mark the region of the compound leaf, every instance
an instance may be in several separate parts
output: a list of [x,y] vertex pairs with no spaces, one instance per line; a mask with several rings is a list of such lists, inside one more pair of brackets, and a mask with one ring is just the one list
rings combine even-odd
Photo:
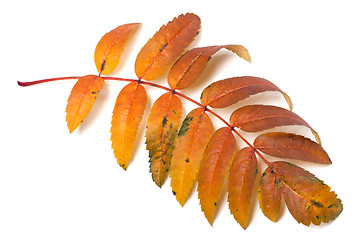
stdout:
[[118,95],[113,112],[112,120],[111,125],[111,138],[113,151],[119,165],[124,169],[126,169],[130,160],[138,128],[145,110],[147,97],[146,92],[143,86],[134,82],[129,84],[122,89]]
[[187,14],[178,16],[171,21],[166,25],[163,25],[160,29],[143,47],[140,51],[135,62],[135,73],[139,79],[153,80],[163,75],[184,51],[187,46],[191,43],[199,32],[200,26],[201,25],[200,18],[196,15],[188,12]]
[[250,62],[251,60],[250,56],[247,50],[243,46],[239,45],[219,45],[217,46],[212,46],[196,48],[192,49],[188,51],[180,57],[172,67],[169,72],[168,77],[168,82],[169,86],[173,89],[182,89],[186,88],[195,82],[195,81],[201,74],[204,70],[206,66],[212,55],[219,51],[220,49],[225,48],[236,53],[240,57]]
[[288,95],[282,91],[275,85],[269,81],[265,79],[256,77],[248,76],[244,76],[242,77],[238,77],[230,78],[218,81],[211,84],[204,89],[201,95],[201,103],[206,106],[208,105],[214,108],[223,108],[229,106],[250,96],[256,94],[263,92],[270,91],[278,91],[282,93],[291,110],[292,108],[292,104],[290,99]]
[[222,188],[230,167],[236,151],[236,142],[230,128],[224,127],[217,130],[212,136],[203,155],[198,177],[198,197],[200,201],[201,208],[208,222],[212,225],[214,218],[215,211],[219,198],[221,194]]
[[69,97],[67,102],[66,111],[66,118],[68,129],[71,134],[83,121],[88,114],[92,107],[94,102],[97,97],[99,92],[103,87],[105,82],[103,78],[93,75],[87,75],[80,78],[76,83],[72,89]]
[[254,147],[259,150],[269,155],[282,158],[296,159],[300,160],[305,161],[323,164],[330,164],[332,163],[328,155],[322,147],[322,146],[311,140],[303,136],[290,133],[276,132],[271,132],[262,134],[255,139],[254,143]]
[[119,62],[119,60],[127,41],[138,27],[141,24],[137,23],[132,23],[128,24],[122,25],[105,34],[98,43],[95,50],[94,57],[96,68],[100,75],[102,74],[107,75],[111,73],[117,66]]
[[147,123],[146,138],[146,147],[149,151],[150,163],[150,171],[152,174],[153,181],[160,187],[163,185],[167,177],[175,141],[180,124],[182,109],[182,103],[178,97],[169,92],[159,97],[153,104]]
[[178,136],[176,140],[171,163],[171,169],[170,173],[172,190],[175,195],[178,202],[183,206],[191,190],[199,170],[201,158],[213,132],[213,126],[211,120],[202,108],[196,108],[189,113],[184,120],[182,125],[178,133]]
[[235,219],[245,230],[248,224],[250,212],[250,206],[254,184],[257,173],[258,172],[256,155],[252,148],[247,147],[240,150],[236,155],[231,166],[229,175],[228,186],[228,196],[229,208]]

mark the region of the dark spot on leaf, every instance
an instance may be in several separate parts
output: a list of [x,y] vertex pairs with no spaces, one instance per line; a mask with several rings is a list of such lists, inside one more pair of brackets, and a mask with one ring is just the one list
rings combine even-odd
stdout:
[[293,141],[297,140],[296,139],[294,135],[293,134],[289,134],[288,137],[290,139]]
[[180,136],[184,136],[186,133],[188,129],[189,131],[189,125],[190,123],[193,119],[193,117],[189,117],[187,116],[183,122],[182,126],[179,131],[178,134],[179,138]]
[[276,178],[275,179],[275,184],[280,185],[278,184],[282,184],[281,183],[280,179]]
[[169,43],[165,43],[161,48],[159,52],[162,52],[164,49],[168,44]]
[[167,116],[165,115],[162,122],[162,126],[165,127],[168,121]]
[[189,163],[189,158],[188,158],[184,161],[187,163]]
[[214,202],[214,206],[217,206],[217,202]]
[[172,191],[173,195],[176,195],[176,192],[174,191]]
[[105,60],[104,60],[101,65],[100,71],[101,73],[104,69],[106,62]]
[[333,204],[332,204],[327,207],[329,208],[333,207]]
[[323,206],[321,203],[314,200],[311,200],[311,204],[314,206],[319,207],[317,208],[322,208]]

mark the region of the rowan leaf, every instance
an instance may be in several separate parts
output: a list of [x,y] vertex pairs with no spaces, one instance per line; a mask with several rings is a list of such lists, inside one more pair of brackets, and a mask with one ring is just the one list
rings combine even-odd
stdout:
[[184,120],[182,125],[178,133],[178,136],[176,140],[172,158],[170,174],[172,191],[175,195],[178,202],[183,206],[192,188],[200,166],[201,158],[213,132],[213,128],[211,120],[202,108],[196,108],[189,113]]
[[282,183],[275,174],[269,166],[263,173],[261,177],[258,192],[258,197],[259,205],[264,215],[274,222],[276,221],[278,217],[280,212],[282,193]]
[[125,171],[131,158],[133,146],[135,141],[138,128],[145,110],[147,97],[146,92],[143,86],[134,82],[129,84],[122,89],[118,95],[113,112],[112,120],[111,125],[111,138],[113,151],[118,163]]
[[104,35],[98,43],[95,50],[94,57],[96,68],[100,75],[102,74],[107,75],[111,73],[117,66],[121,55],[128,39],[131,37],[140,24],[138,23],[132,23],[128,24],[122,25],[112,30]]
[[92,107],[94,102],[97,97],[99,92],[103,87],[105,82],[103,78],[93,75],[87,75],[80,78],[76,83],[72,89],[69,97],[67,102],[66,111],[66,118],[68,129],[71,134],[83,121],[88,114]]
[[249,105],[240,108],[233,112],[230,118],[230,124],[235,127],[239,128],[244,131],[249,132],[256,132],[273,128],[278,126],[293,125],[302,125],[310,128],[318,143],[320,144],[320,139],[316,131],[314,131],[310,125],[299,116],[291,111],[286,109],[274,106],[266,105]]
[[314,176],[314,175],[303,169],[287,162],[278,161],[273,163],[268,167],[277,175],[277,179],[282,183],[282,193],[288,208],[291,214],[298,222],[308,226],[312,223],[319,226],[322,222],[326,223],[338,217],[343,209],[341,201],[333,191],[331,191],[330,187]]
[[[201,23],[199,17],[191,13],[180,15],[161,27],[139,52],[135,62],[136,80],[117,77],[100,77],[112,73],[116,67],[126,43],[138,27],[140,23],[133,23],[122,25],[105,34],[97,44],[94,55],[95,64],[99,75],[89,75],[82,77],[60,77],[27,82],[18,82],[18,86],[29,86],[52,81],[78,79],[71,91],[66,108],[66,121],[70,134],[74,131],[89,113],[106,80],[131,82],[122,89],[118,95],[113,112],[110,132],[113,151],[119,165],[126,170],[130,162],[138,128],[145,110],[147,93],[143,85],[167,91],[153,103],[146,125],[146,148],[149,152],[150,172],[154,182],[161,188],[170,172],[172,192],[183,207],[197,179],[198,183],[198,196],[202,210],[208,222],[212,225],[217,206],[224,198],[220,197],[228,177],[228,199],[229,208],[235,219],[245,230],[248,225],[250,216],[252,192],[254,187],[258,164],[256,154],[268,166],[262,175],[258,189],[258,200],[263,213],[272,221],[276,221],[279,215],[282,197],[293,216],[298,222],[308,226],[312,223],[316,225],[336,219],[343,209],[342,202],[330,188],[312,174],[290,163],[278,161],[270,162],[263,153],[276,157],[294,159],[324,164],[331,164],[329,156],[321,146],[319,136],[300,116],[286,109],[268,105],[253,105],[242,107],[233,112],[230,118],[230,124],[219,114],[209,108],[224,108],[256,94],[272,91],[281,93],[292,111],[292,103],[290,97],[273,83],[265,79],[251,76],[235,77],[215,82],[206,87],[202,92],[199,103],[187,95],[176,91],[186,88],[196,81],[213,55],[224,48],[235,53],[246,61],[252,62],[248,52],[242,45],[219,45],[196,48],[183,53],[199,32]],[[306,137],[290,133],[272,132],[259,135],[252,143],[234,127],[249,132],[257,132],[284,125],[301,125],[310,129],[316,138],[317,143]],[[181,122],[182,104],[180,97],[198,106],[187,115],[178,131]],[[143,80],[153,80],[163,75],[169,68],[168,83],[171,88]],[[226,125],[215,132],[207,112]],[[236,154],[236,142],[233,132],[247,145]]]
[[146,138],[146,147],[149,151],[150,163],[150,171],[152,174],[153,181],[160,187],[163,185],[167,177],[175,141],[180,124],[182,109],[182,104],[179,98],[171,93],[169,92],[159,97],[153,104],[147,123]]
[[300,160],[305,161],[323,164],[330,164],[332,163],[328,155],[322,147],[318,144],[310,139],[303,136],[290,133],[276,132],[271,132],[262,134],[255,139],[254,143],[254,147],[259,150],[269,155],[282,158],[296,159]]
[[163,75],[184,51],[187,46],[191,43],[199,32],[200,26],[200,18],[196,15],[188,12],[187,14],[178,16],[171,21],[166,25],[163,25],[160,29],[143,47],[138,54],[135,64],[135,73],[139,79],[153,80]]
[[179,58],[172,67],[169,72],[168,77],[168,82],[169,86],[173,89],[182,89],[186,88],[195,82],[195,81],[201,74],[204,70],[206,66],[212,55],[219,51],[220,49],[225,48],[235,53],[247,61],[251,62],[250,56],[247,50],[243,46],[239,45],[220,45],[216,46],[212,46],[196,48],[192,49],[188,51]]
[[212,136],[205,150],[199,171],[198,178],[198,197],[200,201],[201,208],[208,222],[212,225],[216,208],[221,194],[222,188],[230,167],[236,151],[236,142],[230,128],[224,127],[217,130]]
[[204,89],[201,95],[201,103],[206,106],[208,105],[214,108],[223,108],[229,106],[238,102],[252,95],[268,91],[278,91],[282,93],[291,110],[292,108],[292,104],[289,96],[268,80],[261,78],[249,76],[244,76],[242,77],[238,77],[230,78],[218,81],[211,84]]
[[228,186],[228,196],[229,208],[235,219],[245,230],[248,224],[250,213],[250,206],[254,184],[257,173],[258,172],[256,155],[252,148],[247,147],[240,150],[236,155],[231,166],[229,175]]

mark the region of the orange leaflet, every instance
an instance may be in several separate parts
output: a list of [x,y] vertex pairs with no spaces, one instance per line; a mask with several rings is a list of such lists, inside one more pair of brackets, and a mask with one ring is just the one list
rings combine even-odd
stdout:
[[249,105],[240,108],[233,112],[230,118],[230,124],[235,127],[241,128],[243,131],[252,132],[256,132],[269,129],[275,127],[279,126],[292,125],[302,125],[310,128],[316,139],[318,143],[320,143],[320,139],[316,131],[313,130],[310,125],[299,116],[291,111],[279,107],[267,105]]
[[225,48],[235,53],[250,63],[251,59],[247,49],[240,45],[221,45],[219,46],[212,46],[196,48],[192,49],[188,51],[180,57],[172,67],[169,72],[168,77],[168,82],[169,86],[173,89],[183,89],[191,85],[201,74],[204,70],[208,62],[211,58],[211,56],[221,49]]
[[158,98],[153,105],[147,122],[146,139],[146,147],[149,151],[150,163],[150,171],[152,174],[153,181],[160,187],[163,185],[167,177],[175,141],[180,124],[182,109],[182,104],[179,98],[171,93],[167,92]]
[[248,76],[238,77],[230,78],[218,81],[211,84],[202,91],[201,98],[201,103],[206,106],[208,105],[214,108],[223,108],[231,105],[252,95],[263,92],[270,91],[278,91],[282,93],[291,110],[292,108],[292,104],[290,99],[288,95],[282,91],[275,85],[269,81],[265,79],[256,77]]
[[137,83],[133,82],[124,87],[118,95],[114,109],[112,118],[111,135],[112,147],[118,164],[124,169],[126,169],[130,160],[134,144],[136,137],[138,127],[142,119],[142,116],[145,110],[147,97],[146,92],[143,86]]
[[283,184],[282,193],[288,208],[291,214],[298,222],[308,226],[312,223],[319,226],[322,222],[326,223],[338,217],[343,209],[341,201],[333,191],[330,191],[330,187],[317,178],[312,174],[299,167],[289,163],[280,161],[272,163],[269,167],[277,176],[277,179]]
[[254,150],[247,147],[240,150],[236,155],[234,159],[230,170],[228,186],[228,196],[229,208],[235,219],[245,230],[248,224],[250,212],[250,206],[254,184],[258,169],[257,168],[257,161]]
[[111,73],[117,66],[119,62],[119,60],[127,41],[138,27],[141,24],[137,23],[128,24],[122,25],[105,34],[98,43],[95,50],[94,57],[96,68],[100,75],[102,74],[107,75]]
[[183,206],[193,186],[194,180],[195,180],[199,169],[201,158],[213,132],[213,128],[211,120],[202,108],[196,108],[187,115],[178,133],[178,136],[176,140],[171,163],[171,169],[170,173],[172,190],[175,195],[178,202]]
[[105,82],[103,78],[93,75],[86,75],[88,76],[81,77],[76,83],[72,89],[68,101],[66,108],[66,118],[68,129],[71,134],[83,121],[89,112],[99,92],[103,87]]
[[261,177],[259,186],[258,195],[258,199],[260,207],[264,215],[274,222],[276,221],[278,217],[280,212],[282,193],[282,184],[280,180],[279,180],[277,176],[269,166],[264,172]]
[[277,132],[271,132],[260,135],[256,138],[254,142],[254,147],[259,150],[269,155],[277,157],[295,159],[317,163],[324,164],[330,164],[332,163],[328,155],[320,145],[313,141],[309,139],[302,136],[289,133]]
[[199,32],[200,26],[200,18],[194,14],[188,12],[187,14],[178,16],[166,25],[163,25],[160,29],[143,47],[139,53],[135,63],[135,73],[139,79],[153,80],[163,75],[184,51],[187,46],[191,43]]
[[235,139],[229,127],[223,127],[216,131],[211,138],[203,155],[198,177],[198,197],[200,201],[201,208],[210,224],[212,225],[216,208],[221,192],[225,179],[227,175],[236,151],[236,144]]

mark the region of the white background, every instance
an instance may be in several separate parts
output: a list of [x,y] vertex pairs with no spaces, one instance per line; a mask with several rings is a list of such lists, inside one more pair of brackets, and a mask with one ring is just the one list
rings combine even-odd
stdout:
[[[357,199],[355,175],[357,170],[356,115],[358,38],[356,34],[358,19],[356,1],[159,1],[74,1],[14,1],[2,1],[0,18],[1,30],[0,46],[1,86],[0,102],[1,106],[0,209],[0,239],[192,239],[196,238],[205,239],[263,239],[302,239],[352,237],[356,234]],[[118,82],[107,82],[88,117],[72,135],[68,133],[65,120],[66,100],[75,81],[70,80],[23,88],[17,86],[16,81],[29,81],[54,77],[97,74],[93,59],[94,49],[101,36],[119,25],[132,22],[141,22],[142,25],[125,49],[118,68],[112,76],[135,78],[134,69],[135,58],[140,49],[159,27],[178,15],[187,12],[196,13],[202,19],[202,31],[191,47],[224,44],[243,44],[251,53],[252,65],[223,49],[213,57],[199,84],[184,92],[198,100],[202,88],[211,82],[234,76],[251,75],[265,78],[276,84],[292,98],[295,112],[303,118],[320,134],[324,148],[332,159],[334,165],[326,166],[296,162],[326,182],[343,201],[344,211],[334,222],[320,226],[306,227],[296,222],[284,206],[278,223],[273,223],[262,214],[255,199],[249,228],[245,232],[231,215],[224,198],[211,228],[200,209],[195,190],[183,209],[177,202],[171,192],[169,180],[160,190],[152,181],[149,172],[148,155],[144,143],[145,121],[141,124],[133,160],[126,172],[116,164],[112,153],[109,133],[112,110],[118,93],[125,84]],[[249,100],[255,102],[285,104],[279,94],[269,94]],[[149,107],[163,91],[146,87],[149,96],[145,119],[148,115]],[[227,119],[231,111],[240,105],[219,112]],[[299,132],[311,137],[305,128],[294,128]],[[194,106],[184,102],[186,113]],[[165,77],[155,82],[166,84]],[[221,123],[215,121],[215,127],[221,127]]]

